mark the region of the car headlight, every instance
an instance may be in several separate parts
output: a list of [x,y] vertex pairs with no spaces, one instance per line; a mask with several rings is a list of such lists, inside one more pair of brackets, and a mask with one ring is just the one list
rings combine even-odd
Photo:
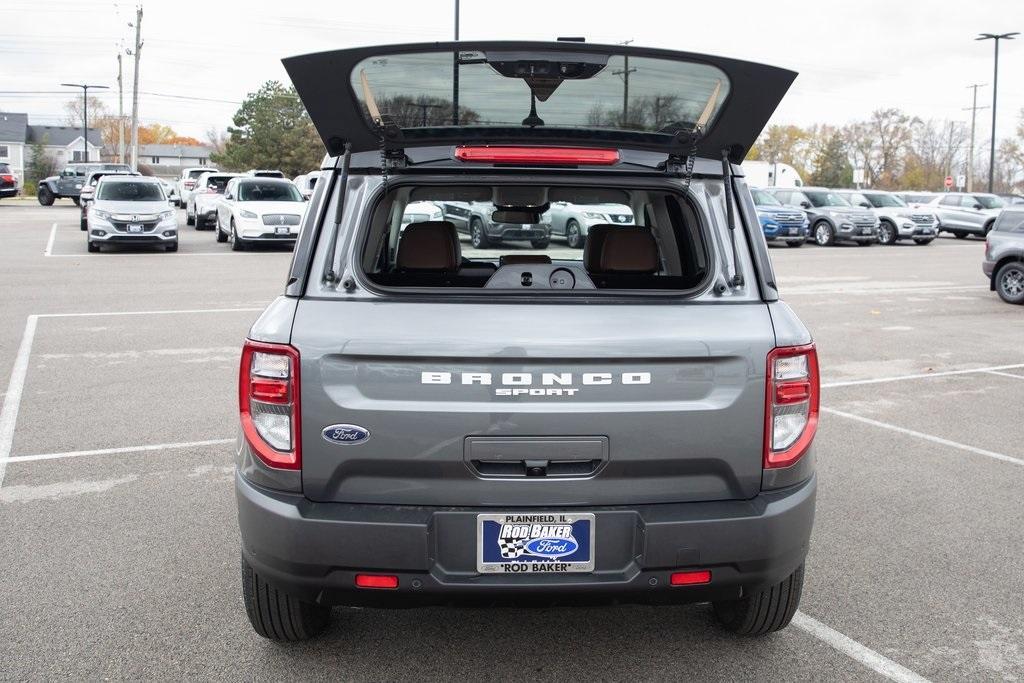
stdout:
[[94,209],[93,211],[95,216],[104,220],[108,220],[112,217],[110,213],[102,210]]
[[254,219],[258,218],[257,214],[253,212],[247,210],[243,210],[239,213],[241,218],[250,219]]
[[586,218],[593,219],[604,220],[605,218],[603,214],[594,212],[583,212],[583,216]]
[[159,217],[162,219],[167,219],[172,218],[175,216],[175,212],[171,210],[170,210],[159,213]]

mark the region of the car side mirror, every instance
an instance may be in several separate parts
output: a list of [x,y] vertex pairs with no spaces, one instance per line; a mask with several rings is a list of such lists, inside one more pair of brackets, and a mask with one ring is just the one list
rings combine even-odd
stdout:
[[810,202],[806,201],[801,201],[799,205],[804,209],[808,209],[812,208]]
[[868,209],[872,208],[871,204],[867,202],[861,202],[859,205],[860,207]]
[[977,203],[973,205],[974,210],[979,210],[979,211],[983,209],[982,205]]

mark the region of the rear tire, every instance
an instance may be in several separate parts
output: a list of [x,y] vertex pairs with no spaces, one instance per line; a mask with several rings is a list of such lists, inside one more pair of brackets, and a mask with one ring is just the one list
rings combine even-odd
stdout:
[[55,198],[53,192],[44,186],[39,188],[37,194],[37,198],[40,204],[44,206],[49,206],[53,205]]
[[1024,304],[1024,262],[1017,261],[1005,264],[999,269],[995,277],[996,291],[1004,302],[1012,304]]
[[960,231],[957,231],[953,232],[954,236],[958,239],[965,239],[968,237],[967,233]]
[[713,602],[713,608],[716,617],[725,629],[739,635],[760,636],[785,628],[791,621],[799,605],[803,583],[804,567],[802,563],[791,575],[778,584],[760,592],[735,600]]
[[994,221],[990,221],[985,224],[983,230],[982,237],[987,237],[994,225]]
[[80,198],[78,197],[72,197],[72,200],[75,206],[80,206]]
[[196,218],[194,214],[190,214],[186,207],[186,225],[191,226],[196,225]]
[[216,237],[216,241],[219,243],[226,243],[228,238],[227,234],[220,228],[219,219],[215,225]]
[[579,224],[574,220],[569,220],[566,226],[566,240],[569,247],[576,249],[582,249],[585,244],[586,238],[582,233]]
[[86,218],[81,218],[80,221],[80,230],[82,231],[86,231],[88,227],[87,220]]
[[282,592],[266,583],[243,558],[241,565],[243,599],[249,620],[256,633],[265,638],[280,642],[296,642],[310,639],[322,633],[330,625],[331,607],[301,601]]

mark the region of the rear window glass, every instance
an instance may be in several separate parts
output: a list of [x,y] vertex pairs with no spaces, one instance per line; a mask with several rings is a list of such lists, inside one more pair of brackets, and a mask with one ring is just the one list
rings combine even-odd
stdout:
[[4,163],[0,163],[0,173],[10,173],[10,168],[8,164]]
[[498,127],[560,127],[669,133],[692,130],[697,122],[710,125],[729,93],[729,80],[721,70],[706,64],[646,57],[586,53],[582,53],[466,51],[456,54],[433,52],[388,55],[366,59],[355,67],[349,82],[371,124],[379,115],[404,129],[449,126]]
[[205,182],[207,187],[212,185],[215,189],[217,193],[223,194],[226,186],[233,176],[209,176]]
[[377,209],[365,241],[362,262],[364,273],[378,286],[401,288],[451,287],[539,292],[555,289],[594,290],[691,290],[702,285],[710,270],[707,247],[700,224],[682,198],[670,192],[589,188],[515,188],[506,193],[504,188],[480,187],[467,194],[466,188],[405,188],[394,190]]
[[999,215],[993,229],[1000,232],[1014,232],[1019,233],[1024,232],[1024,211],[1020,210],[1005,210]]
[[204,173],[210,172],[208,169],[201,169],[199,170],[193,170],[188,172],[188,178],[192,179],[196,179]]
[[100,182],[97,198],[98,200],[121,201],[155,201],[164,199],[162,188],[158,183],[146,182]]
[[279,171],[257,171],[251,174],[253,177],[276,178],[283,178],[284,174]]

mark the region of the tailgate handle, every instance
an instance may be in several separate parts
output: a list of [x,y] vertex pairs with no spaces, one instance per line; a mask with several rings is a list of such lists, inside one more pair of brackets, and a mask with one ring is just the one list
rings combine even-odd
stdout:
[[571,478],[592,476],[600,467],[602,459],[582,460],[486,460],[472,459],[470,463],[476,474],[483,478]]

